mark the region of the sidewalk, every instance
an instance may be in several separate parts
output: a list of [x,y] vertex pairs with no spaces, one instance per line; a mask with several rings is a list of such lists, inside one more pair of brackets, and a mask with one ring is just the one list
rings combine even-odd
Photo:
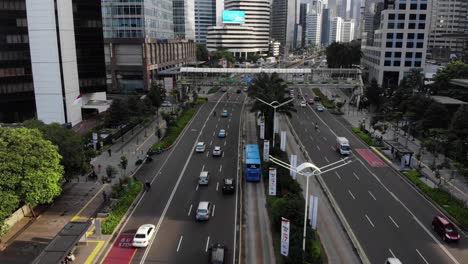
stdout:
[[[405,132],[400,130],[396,132],[393,127],[389,127],[384,135],[376,132],[377,135],[382,135],[384,140],[395,140],[406,146],[410,150],[414,152],[411,163],[412,167],[414,168],[420,164],[421,166],[421,172],[430,181],[429,186],[435,186],[441,181],[445,184],[438,186],[451,193],[455,197],[464,202],[468,207],[468,184],[462,175],[455,174],[452,169],[445,169],[439,170],[440,176],[441,179],[436,178],[435,172],[430,169],[430,165],[434,160],[434,155],[426,150],[426,151],[420,153],[422,154],[420,160],[415,157],[421,147],[421,142],[415,138],[405,136]],[[370,128],[371,115],[366,110],[358,111],[356,107],[349,104],[349,99],[340,89],[336,93],[334,89],[333,94],[339,94],[342,99],[346,99],[347,103],[343,107],[343,112],[345,113],[342,117],[350,123],[354,127],[359,127],[361,123],[364,120],[366,128]],[[435,159],[436,164],[440,164],[444,161],[445,157],[441,154]],[[391,154],[387,151],[385,154],[391,159]],[[452,168],[454,168],[453,161],[449,160]],[[399,164],[394,163],[396,169],[399,169]],[[323,91],[328,95],[330,92]],[[374,132],[372,128],[370,133]]]
[[[145,157],[148,150],[158,139],[155,133],[156,126],[165,129],[166,125],[164,120],[154,120],[148,127],[138,127],[128,132],[111,147],[111,155],[106,151],[92,160],[91,164],[95,166],[99,181],[90,181],[86,176],[82,176],[64,185],[62,194],[49,206],[39,206],[36,210],[37,218],[25,218],[12,227],[2,238],[0,250],[0,263],[31,263],[66,224],[70,221],[85,221],[96,216],[97,212],[103,208],[104,196],[109,197],[112,189],[111,185],[119,183],[119,177],[129,176],[136,172],[141,165],[135,165],[136,160]],[[77,247],[74,252],[76,258],[75,263],[92,263],[93,259],[99,252],[105,242],[110,236],[94,236],[94,226],[88,231],[88,242]],[[102,184],[101,178],[106,175],[105,168],[109,165],[114,166],[119,171],[110,184]],[[129,159],[126,171],[120,169],[120,158],[123,154]],[[98,172],[98,164],[102,166]]]

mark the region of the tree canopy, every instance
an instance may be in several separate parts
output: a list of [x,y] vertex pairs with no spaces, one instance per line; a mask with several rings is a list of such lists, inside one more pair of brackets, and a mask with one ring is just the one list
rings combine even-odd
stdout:
[[220,59],[224,59],[228,61],[228,63],[234,63],[236,60],[234,56],[231,52],[226,49],[218,49],[218,50],[212,53],[212,57],[213,57],[215,62],[217,63]]
[[197,48],[196,52],[197,60],[200,61],[208,61],[209,57],[209,54],[205,44],[199,44],[201,43],[197,44]]
[[23,123],[23,125],[28,128],[35,128],[41,131],[45,139],[50,141],[58,147],[59,154],[62,156],[61,164],[64,168],[64,175],[66,179],[70,179],[89,170],[90,168],[85,152],[81,136],[76,133],[72,130],[64,128],[63,126],[57,123],[49,124],[45,124],[41,121],[35,120],[28,120]]
[[32,206],[39,204],[52,202],[61,192],[61,183],[63,176],[63,167],[60,163],[61,157],[58,152],[58,148],[49,141],[44,139],[41,133],[38,129],[21,128],[0,128],[0,216],[0,220],[3,227],[3,222],[15,209],[24,204]]
[[349,43],[341,43],[335,42],[328,46],[326,50],[327,63],[329,68],[351,68],[353,64],[356,65],[360,64],[360,60],[362,56],[360,41],[353,41]]
[[431,93],[441,95],[452,97],[461,100],[468,102],[468,89],[458,86],[450,84],[450,79],[464,78],[468,78],[468,64],[461,61],[454,61],[447,65],[446,68],[438,72],[434,77],[434,83],[430,87]]

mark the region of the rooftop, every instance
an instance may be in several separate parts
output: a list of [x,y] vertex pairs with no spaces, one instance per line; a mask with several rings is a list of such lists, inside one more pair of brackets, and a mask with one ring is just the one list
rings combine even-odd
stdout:
[[457,105],[468,104],[468,103],[454,98],[443,96],[431,96],[431,98],[435,101],[444,105]]

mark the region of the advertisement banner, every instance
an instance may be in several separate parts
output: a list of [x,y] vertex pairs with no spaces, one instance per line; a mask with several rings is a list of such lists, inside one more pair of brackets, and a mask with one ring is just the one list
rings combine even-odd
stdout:
[[274,196],[276,196],[276,191],[277,179],[276,168],[269,168],[269,195]]
[[309,204],[309,209],[308,207],[309,212],[308,216],[310,223],[311,227],[313,230],[317,230],[318,209],[318,197],[316,196],[311,195],[310,197]]
[[222,14],[223,23],[228,24],[244,24],[245,22],[245,11],[241,10],[224,10]]
[[269,152],[270,144],[269,140],[264,140],[263,158],[263,161],[268,162],[269,160]]
[[289,250],[289,245],[290,221],[287,219],[282,217],[281,224],[281,255],[286,256],[288,256]]
[[295,155],[291,154],[291,158],[290,160],[291,164],[290,175],[295,181],[296,178],[296,172],[295,170],[297,166],[297,155]]
[[264,139],[265,137],[265,124],[262,120],[260,124],[260,139]]
[[281,151],[285,152],[283,151],[285,151],[286,141],[286,131],[281,131],[281,136],[280,147]]
[[173,78],[171,77],[165,77],[164,80],[164,87],[166,91],[169,91],[173,89]]

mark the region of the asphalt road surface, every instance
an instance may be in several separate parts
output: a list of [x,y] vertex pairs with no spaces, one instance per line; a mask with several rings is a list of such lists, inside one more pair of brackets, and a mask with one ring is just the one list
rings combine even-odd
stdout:
[[[394,170],[389,167],[360,140],[352,132],[350,127],[342,117],[334,115],[328,112],[316,112],[314,106],[300,107],[298,99],[295,101],[298,111],[292,115],[291,123],[314,163],[320,167],[338,160],[342,157],[333,148],[337,136],[345,136],[350,142],[355,161],[345,166],[324,174],[322,176],[346,218],[371,263],[383,263],[387,257],[396,256],[404,263],[468,263],[468,237],[463,233],[459,244],[448,244],[444,242],[431,230],[431,222],[434,215],[443,214],[397,174]],[[303,94],[311,98],[312,94],[310,89],[302,89]],[[319,130],[314,129],[314,122],[318,122]]]
[[[150,179],[152,183],[151,191],[145,193],[124,225],[121,233],[127,233],[134,234],[140,225],[149,223],[156,226],[156,236],[147,248],[138,249],[131,262],[136,263],[206,263],[208,259],[207,248],[214,243],[221,243],[226,245],[228,249],[227,263],[232,263],[235,256],[234,251],[236,235],[236,220],[237,192],[232,195],[222,195],[222,178],[235,178],[237,183],[238,167],[238,150],[239,126],[242,106],[245,98],[245,94],[236,94],[231,90],[227,99],[227,93],[214,95],[209,102],[204,104],[183,133],[178,143],[171,149],[157,157],[158,161],[147,164],[136,176],[141,179]],[[199,201],[211,201],[214,205],[211,218],[206,222],[197,222],[194,217]],[[208,186],[198,186],[198,176],[202,170],[209,171],[211,177]],[[199,141],[205,142],[206,149],[204,153],[194,153],[194,146]],[[223,151],[223,157],[212,157],[213,146],[220,146]],[[219,129],[226,129],[227,138],[218,138]],[[229,117],[221,117],[221,113],[223,109],[229,110]],[[217,112],[216,116],[213,115],[213,110]]]

